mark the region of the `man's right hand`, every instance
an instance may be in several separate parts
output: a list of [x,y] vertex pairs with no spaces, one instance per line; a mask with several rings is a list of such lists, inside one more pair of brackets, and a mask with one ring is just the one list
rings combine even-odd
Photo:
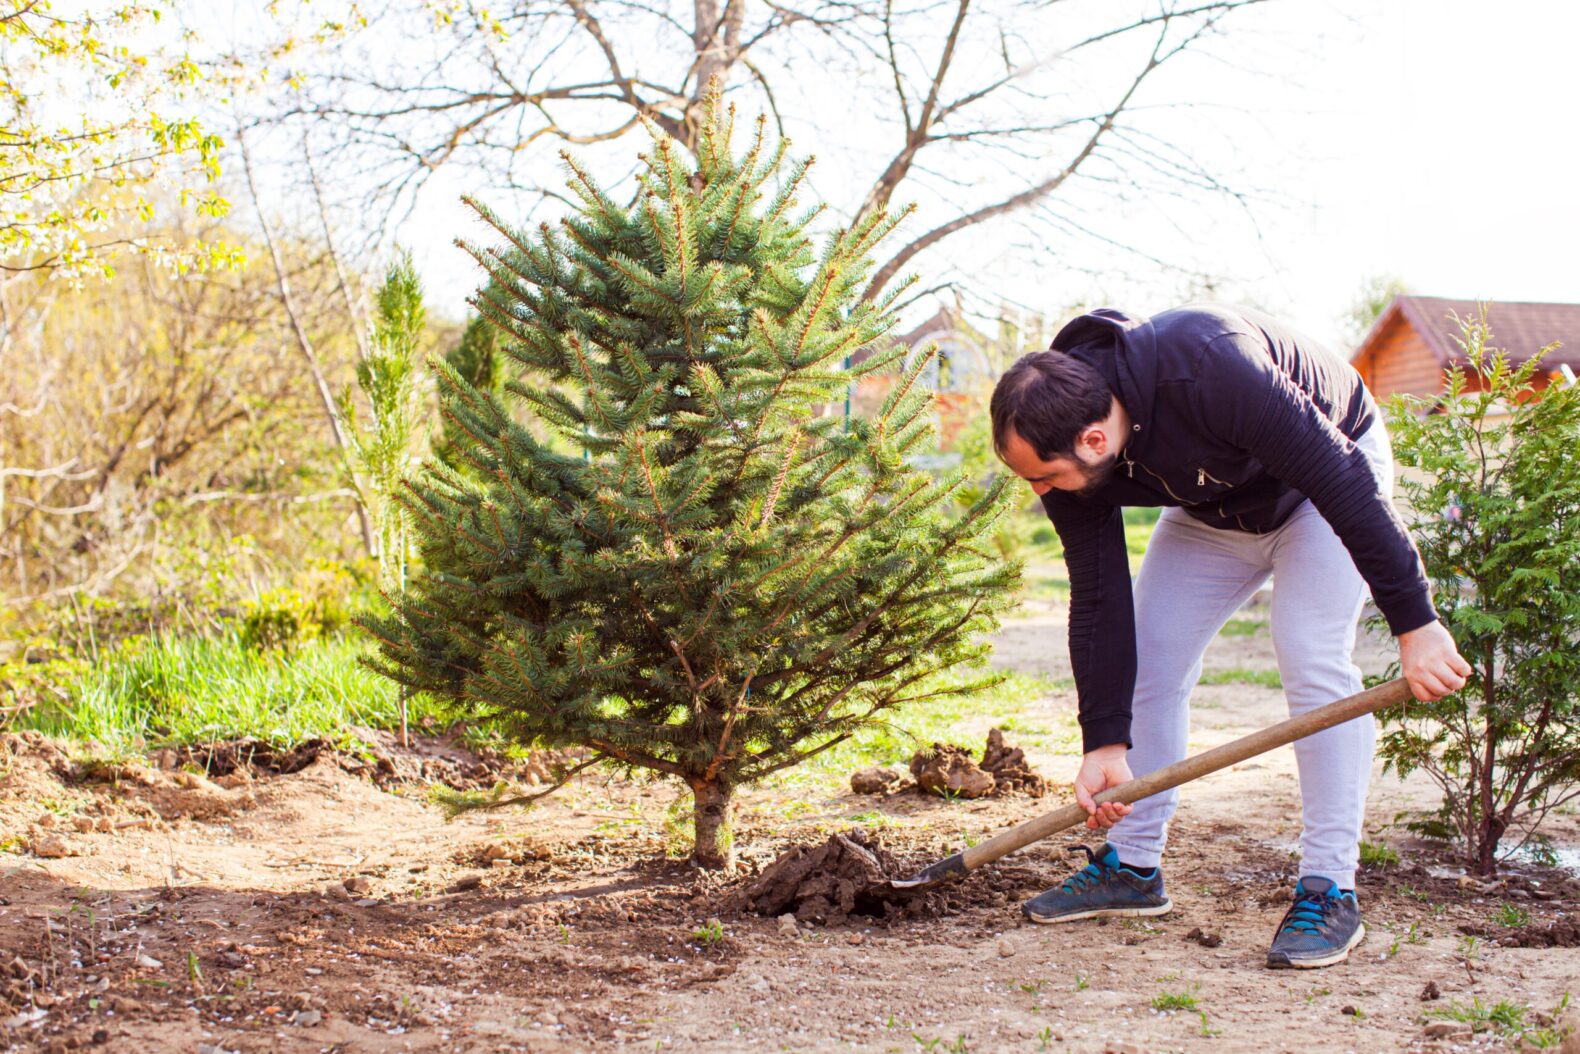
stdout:
[[1093,796],[1107,788],[1129,781],[1132,777],[1126,758],[1128,748],[1123,744],[1114,744],[1090,751],[1084,755],[1073,784],[1077,801],[1090,814],[1086,824],[1089,829],[1110,828],[1132,810],[1130,805],[1110,801],[1098,806]]

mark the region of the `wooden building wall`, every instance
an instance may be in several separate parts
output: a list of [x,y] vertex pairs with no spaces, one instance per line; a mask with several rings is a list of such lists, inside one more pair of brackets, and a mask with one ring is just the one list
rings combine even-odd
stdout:
[[1425,396],[1438,394],[1444,388],[1444,372],[1436,357],[1426,342],[1400,311],[1387,324],[1367,352],[1355,359],[1353,364],[1360,373],[1367,386],[1379,401],[1399,392]]

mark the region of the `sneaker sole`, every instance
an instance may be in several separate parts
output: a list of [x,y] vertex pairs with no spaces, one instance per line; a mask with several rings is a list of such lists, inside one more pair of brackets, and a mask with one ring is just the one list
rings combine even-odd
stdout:
[[1165,900],[1162,904],[1148,907],[1096,909],[1089,911],[1052,916],[1041,916],[1023,911],[1023,915],[1033,923],[1049,925],[1102,917],[1153,917],[1163,915],[1172,910],[1172,900]]
[[1352,950],[1362,942],[1366,935],[1365,924],[1359,924],[1356,932],[1346,946],[1335,952],[1319,958],[1310,958],[1292,959],[1285,957],[1275,959],[1270,953],[1266,963],[1270,969],[1309,969],[1326,967],[1345,961]]

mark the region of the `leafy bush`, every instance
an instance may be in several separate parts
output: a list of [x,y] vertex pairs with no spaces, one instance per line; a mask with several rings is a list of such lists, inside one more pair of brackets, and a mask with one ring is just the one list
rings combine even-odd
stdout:
[[1528,840],[1547,812],[1580,793],[1580,544],[1580,386],[1555,383],[1537,393],[1539,357],[1515,367],[1490,342],[1484,319],[1461,322],[1467,364],[1452,372],[1447,393],[1439,399],[1397,398],[1390,408],[1396,458],[1402,466],[1420,471],[1403,476],[1401,486],[1438,610],[1474,671],[1464,690],[1431,704],[1412,701],[1383,715],[1386,731],[1379,748],[1387,764],[1403,775],[1420,769],[1441,787],[1443,803],[1427,824],[1450,830],[1481,874],[1494,872],[1501,842],[1512,831]]

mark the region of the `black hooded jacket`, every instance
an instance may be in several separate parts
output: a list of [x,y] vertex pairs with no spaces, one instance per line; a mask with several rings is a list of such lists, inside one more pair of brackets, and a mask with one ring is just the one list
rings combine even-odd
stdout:
[[1069,643],[1085,750],[1128,741],[1137,658],[1129,566],[1120,508],[1126,506],[1180,506],[1191,516],[1220,529],[1265,533],[1280,527],[1308,497],[1347,548],[1395,636],[1426,625],[1437,617],[1417,552],[1390,502],[1381,495],[1365,454],[1352,442],[1376,421],[1378,410],[1354,368],[1328,349],[1257,312],[1212,304],[1191,304],[1148,319],[1105,308],[1080,316],[1061,329],[1050,346],[1099,369],[1132,422],[1115,474],[1089,495],[1050,490],[1041,500],[1063,544],[1071,588]]

